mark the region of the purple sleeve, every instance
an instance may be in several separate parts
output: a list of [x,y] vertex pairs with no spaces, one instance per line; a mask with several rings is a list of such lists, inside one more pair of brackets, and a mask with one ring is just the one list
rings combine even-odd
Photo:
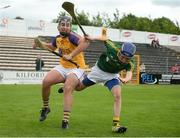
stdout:
[[69,36],[69,41],[76,46],[78,46],[79,42],[80,36],[79,36],[73,32],[71,32]]
[[56,42],[57,37],[59,37],[59,35],[57,36],[52,38],[52,46],[57,47]]

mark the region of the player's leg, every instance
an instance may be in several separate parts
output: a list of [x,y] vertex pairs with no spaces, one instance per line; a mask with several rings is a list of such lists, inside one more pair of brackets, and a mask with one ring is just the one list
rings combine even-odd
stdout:
[[71,110],[73,100],[73,96],[72,95],[73,91],[79,82],[79,80],[75,74],[73,73],[72,73],[68,75],[64,84],[63,90],[64,94],[64,101],[63,116],[62,123],[61,127],[64,129],[67,129],[68,127],[69,121]]
[[83,80],[79,82],[75,89],[77,91],[81,91],[86,88],[95,84],[96,83],[91,80],[86,76],[85,76]]
[[[88,76],[84,73],[79,79],[79,82],[75,89],[75,90],[80,91],[84,89],[85,87],[82,82],[83,79],[87,77]],[[58,90],[58,94],[59,92],[60,94],[64,92],[64,88],[62,87],[61,86]],[[84,87],[84,88],[83,89],[83,87]]]
[[[92,69],[90,73],[87,74],[89,75],[84,75],[83,77],[83,81],[82,79],[78,85],[77,85],[75,89],[76,91],[80,91],[86,88],[87,87],[92,86],[90,85],[94,85],[94,84],[99,82],[99,80],[104,79],[102,78],[106,76],[105,74],[105,76],[101,74],[106,73],[102,71],[95,65]],[[63,87],[61,87],[58,91],[59,93],[63,93]]]
[[[87,87],[88,87],[95,84],[95,83],[88,78],[87,75],[85,75],[81,78],[80,78],[79,82],[75,89],[77,91],[81,91]],[[63,93],[64,89],[65,88],[61,87],[58,89],[58,93]]]
[[95,83],[91,81],[91,80],[86,77],[81,81],[80,82],[81,77],[77,77],[80,76],[80,75],[73,73],[75,74],[68,75],[68,76],[65,83],[63,88],[64,94],[64,116],[62,122],[62,128],[64,129],[68,128],[70,113],[73,99],[72,94],[73,90],[76,89],[78,91],[80,91],[84,89],[89,86],[94,85]]
[[115,132],[119,133],[123,133],[128,129],[125,127],[120,125],[120,120],[121,104],[121,88],[119,84],[119,80],[117,79],[113,79],[111,80],[107,82],[106,82],[105,86],[107,86],[110,91],[111,91],[114,98],[114,106],[113,104],[114,112],[113,120],[112,131]]
[[62,126],[60,126],[64,129],[67,129],[68,127],[69,121],[71,110],[73,99],[73,98],[72,94],[74,90],[80,81],[80,80],[84,74],[84,71],[81,69],[77,69],[77,68],[75,69],[67,70],[66,74],[66,78],[63,89],[64,95],[64,107],[63,112],[64,114],[62,122]]
[[59,83],[64,81],[64,77],[56,70],[51,70],[51,71],[47,73],[42,82],[42,97],[43,105],[40,116],[39,120],[42,121],[44,121],[45,120],[48,113],[50,112],[49,103],[50,89],[52,85]]

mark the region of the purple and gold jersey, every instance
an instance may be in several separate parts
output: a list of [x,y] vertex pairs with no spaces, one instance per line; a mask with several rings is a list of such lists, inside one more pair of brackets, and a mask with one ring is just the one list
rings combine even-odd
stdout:
[[[68,37],[63,37],[60,35],[56,36],[56,37],[52,43],[52,45],[56,47],[57,48],[58,48],[59,53],[63,55],[65,55],[69,54],[77,47],[79,43],[80,37],[79,35],[73,32],[71,32]],[[72,62],[73,60],[80,68],[84,68],[86,67],[84,58],[84,54],[82,52],[72,58]],[[62,58],[61,57],[59,61],[62,66],[66,68],[76,68],[76,66],[68,61]]]

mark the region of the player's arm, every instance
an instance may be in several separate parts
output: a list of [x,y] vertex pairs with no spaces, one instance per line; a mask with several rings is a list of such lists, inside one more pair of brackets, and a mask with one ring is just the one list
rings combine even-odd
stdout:
[[127,71],[126,74],[125,78],[120,78],[122,77],[119,78],[122,83],[126,83],[130,81],[132,78],[132,71]]
[[98,36],[96,37],[90,36],[86,36],[84,37],[88,40],[95,41],[95,40],[102,41],[106,41],[107,39],[107,37]]
[[89,41],[83,37],[81,37],[78,42],[78,45],[76,49],[71,52],[71,53],[67,55],[63,55],[63,56],[66,60],[70,60],[75,56],[82,52],[88,47],[89,43]]
[[121,78],[119,78],[122,83],[126,83],[130,81],[132,78],[134,67],[134,60],[131,60],[129,63],[129,65],[126,70],[126,76],[123,78],[119,77]]
[[63,55],[64,58],[68,60],[71,60],[74,56],[78,55],[78,54],[86,49],[89,45],[89,40],[93,40],[92,41],[94,40],[105,41],[108,39],[105,37],[98,37],[86,36],[82,38],[80,38],[78,46],[75,50],[68,55]]
[[89,45],[89,41],[88,40],[87,41],[84,37],[80,39],[79,42],[78,47],[70,54],[73,58],[75,56],[86,49]]
[[85,36],[85,38],[80,39],[80,42],[78,46],[72,53],[68,55],[64,55],[63,57],[68,60],[70,60],[75,56],[86,49],[89,45],[89,40],[93,41],[94,40],[105,41],[108,39],[104,37],[97,37]]

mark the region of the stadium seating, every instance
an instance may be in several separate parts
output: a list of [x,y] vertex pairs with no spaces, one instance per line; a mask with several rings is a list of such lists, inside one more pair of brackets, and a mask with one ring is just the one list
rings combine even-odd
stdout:
[[136,44],[137,46],[137,50],[136,54],[139,54],[141,58],[141,62],[145,64],[146,66],[146,72],[151,73],[167,74],[171,73],[170,71],[170,67],[174,65],[176,63],[180,64],[180,55],[178,51],[172,50],[164,46],[163,46],[160,48],[156,48],[149,46],[151,45],[145,44]]
[[43,71],[48,71],[52,68],[57,64],[58,64],[58,57],[45,50],[35,49],[32,48],[33,40],[35,38],[20,37],[2,36],[0,36],[0,70],[9,70],[28,71],[35,71],[35,60],[37,56],[37,55],[41,54],[45,63],[45,65],[43,69]]
[[103,42],[96,41],[92,41],[94,42],[91,42],[88,48],[86,49],[85,54],[86,64],[90,65],[88,66],[91,67],[96,63],[96,62],[101,53],[106,50],[106,49],[103,44]]
[[[48,71],[58,64],[58,60],[59,58],[51,53],[45,50],[36,49],[32,49],[33,39],[35,38],[25,37],[20,37],[4,36],[0,36],[0,70],[8,70],[29,71],[35,71],[35,60],[38,54],[41,54],[45,63],[45,67],[44,65],[43,71]],[[172,50],[168,48],[163,46],[162,48],[155,48],[150,46],[146,44],[136,44],[137,48],[137,50],[136,54],[139,54],[142,62],[146,65],[146,71],[150,73],[163,73],[167,74],[171,72],[169,72],[169,68],[176,63],[180,64],[180,54],[174,50]],[[84,52],[85,54],[86,63],[91,67],[93,66],[100,55],[105,49],[102,42],[95,41],[90,43],[90,45],[86,51]]]

